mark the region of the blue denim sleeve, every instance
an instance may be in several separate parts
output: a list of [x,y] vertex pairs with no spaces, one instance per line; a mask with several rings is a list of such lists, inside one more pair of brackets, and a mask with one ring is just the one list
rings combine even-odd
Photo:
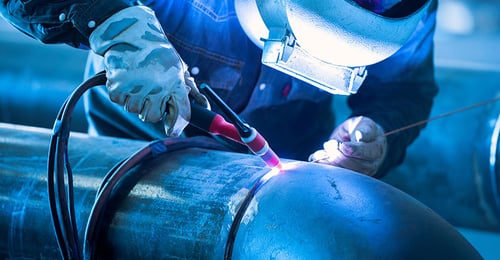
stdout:
[[88,38],[95,27],[101,23],[111,15],[124,8],[130,6],[130,1],[124,0],[119,1],[99,0],[89,0],[55,1],[33,0],[29,1],[17,0],[1,0],[0,9],[0,14],[10,23],[15,27],[26,34],[44,43],[66,43],[72,46],[77,47],[88,46]]
[[[348,104],[352,111],[351,116],[368,116],[383,127],[386,132],[394,130],[428,118],[430,114],[434,98],[439,91],[435,81],[434,72],[433,49],[433,40],[436,14],[434,7],[418,26],[415,32],[407,43],[391,57],[381,62],[368,67],[368,76],[358,92],[348,98]],[[380,178],[393,168],[403,162],[407,148],[418,136],[425,125],[408,129],[388,136],[388,150],[384,162],[375,177]]]

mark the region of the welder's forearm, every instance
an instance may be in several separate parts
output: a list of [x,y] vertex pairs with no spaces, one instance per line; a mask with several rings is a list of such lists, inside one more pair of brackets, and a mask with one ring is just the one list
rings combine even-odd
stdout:
[[[396,103],[401,105],[399,107],[395,104],[384,104],[385,102],[378,103],[373,106],[377,110],[376,112],[366,111],[356,111],[353,115],[363,115],[369,117],[382,127],[386,133],[393,130],[398,129],[416,122],[427,119],[432,105],[432,101],[420,102],[418,103],[410,98],[402,98]],[[422,126],[406,129],[400,132],[387,136],[387,154],[378,172],[374,177],[381,177],[394,167],[402,163],[406,153],[406,149],[418,136],[424,125]],[[386,102],[392,102],[394,101],[387,100]]]
[[[434,76],[433,49],[433,41],[436,24],[436,7],[435,2],[423,20],[406,44],[392,56],[380,63],[368,66],[368,76],[357,94],[349,97],[348,102],[352,110],[352,116],[368,116],[381,126],[385,132],[393,131],[417,122],[428,119],[433,103],[434,98],[438,91]],[[408,146],[416,139],[424,125],[407,129],[387,136],[388,150],[384,162],[375,176],[379,178],[396,166],[402,163]]]
[[[434,76],[433,55],[431,50],[427,55],[423,62],[407,73],[403,78],[383,85],[362,87],[359,93],[349,98],[349,103],[352,109],[352,116],[357,116],[361,115],[368,116],[381,126],[387,132],[401,128],[420,121],[428,119],[432,108],[434,98],[438,91]],[[402,163],[406,153],[406,149],[418,136],[420,132],[426,125],[421,125],[387,136],[388,148],[387,155],[376,177],[381,177],[391,169]]]
[[36,39],[44,43],[66,43],[72,46],[77,47],[88,46],[88,37],[97,26],[116,12],[129,6],[128,1],[122,0],[111,1],[107,0],[87,1],[54,1],[34,0],[30,1],[12,0],[1,0],[0,13],[5,19],[19,30]]

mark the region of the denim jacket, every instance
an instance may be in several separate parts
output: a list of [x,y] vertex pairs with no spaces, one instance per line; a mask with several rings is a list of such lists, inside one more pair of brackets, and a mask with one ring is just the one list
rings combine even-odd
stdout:
[[[153,8],[169,39],[189,67],[192,75],[198,83],[208,83],[247,123],[259,130],[280,157],[301,160],[306,160],[309,154],[322,147],[322,143],[327,140],[335,127],[334,112],[332,108],[332,95],[296,79],[260,64],[261,50],[250,41],[240,26],[234,8],[234,0],[205,0],[201,1],[183,0],[141,1]],[[428,118],[437,89],[434,77],[433,54],[433,37],[435,26],[435,2],[433,7],[423,19],[409,41],[396,54],[381,62],[367,67],[369,74],[358,92],[348,98],[348,104],[352,111],[352,116],[362,115],[370,117],[388,131]],[[101,3],[106,1],[13,1],[2,0],[1,13],[16,26],[28,34],[45,42],[64,42],[75,46],[88,45],[87,37],[91,32],[86,23],[90,20],[100,22],[114,12],[129,5],[127,1],[111,1],[107,6]],[[165,137],[161,124],[149,124],[139,121],[136,115],[125,112],[122,108],[110,102],[104,87],[91,90],[85,97],[86,110],[91,133],[149,140]],[[377,176],[381,177],[389,170],[403,161],[406,149],[417,137],[423,127],[416,127],[388,137],[388,154]],[[99,58],[90,53],[86,74],[90,76],[103,68]],[[85,10],[102,10],[89,15],[86,19],[81,12]],[[60,22],[61,13],[65,13],[70,22]],[[187,128],[185,133],[196,134],[194,129]],[[93,5],[101,5],[100,9],[94,8]]]

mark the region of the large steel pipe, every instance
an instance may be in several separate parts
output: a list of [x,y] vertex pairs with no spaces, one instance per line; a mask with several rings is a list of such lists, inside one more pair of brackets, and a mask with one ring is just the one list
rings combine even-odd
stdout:
[[[233,254],[234,259],[405,259],[409,258],[426,259],[474,259],[480,257],[475,249],[449,224],[431,210],[408,195],[378,180],[336,167],[295,161],[286,161],[282,172],[272,177],[258,189],[248,205],[235,235]],[[121,259],[221,259],[236,206],[258,179],[271,173],[257,156],[202,149],[194,147],[158,156],[132,170],[131,192],[124,191],[124,198],[115,205],[108,231],[99,243],[106,253],[106,258]],[[37,128],[23,128],[2,124],[0,128],[0,258],[59,258],[50,218],[46,188],[46,157],[50,131]],[[69,145],[74,174],[77,219],[81,237],[99,184],[103,176],[114,164],[147,144],[140,142],[110,138],[92,138],[82,134],[72,134]]]

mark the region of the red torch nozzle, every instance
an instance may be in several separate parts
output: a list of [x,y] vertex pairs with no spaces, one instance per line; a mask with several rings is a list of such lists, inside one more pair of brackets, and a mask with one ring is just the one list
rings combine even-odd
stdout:
[[250,136],[246,137],[242,137],[242,141],[248,146],[251,151],[262,159],[268,166],[272,168],[277,167],[281,170],[281,165],[280,160],[276,153],[270,148],[267,142],[263,137],[255,128],[251,127],[251,132]]

